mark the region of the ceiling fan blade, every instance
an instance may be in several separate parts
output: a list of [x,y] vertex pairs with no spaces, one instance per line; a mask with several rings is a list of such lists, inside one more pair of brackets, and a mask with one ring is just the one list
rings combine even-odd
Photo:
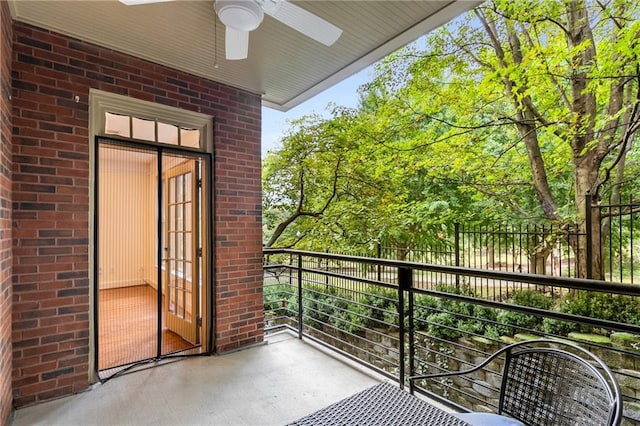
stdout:
[[118,0],[122,3],[128,6],[135,5],[149,4],[156,3],[172,1],[174,0]]
[[248,55],[249,32],[234,29],[226,25],[225,38],[225,51],[227,60],[237,60],[246,59]]
[[298,6],[284,0],[265,0],[263,4],[264,12],[281,22],[315,40],[330,47],[342,34],[342,30],[333,24],[306,10]]

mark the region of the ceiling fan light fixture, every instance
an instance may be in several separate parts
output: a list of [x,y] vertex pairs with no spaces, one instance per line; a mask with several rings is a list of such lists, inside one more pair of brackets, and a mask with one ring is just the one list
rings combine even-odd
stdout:
[[259,26],[263,19],[264,15],[262,7],[253,0],[216,0],[215,5],[216,12],[221,22],[226,26],[241,31],[250,31],[254,30]]

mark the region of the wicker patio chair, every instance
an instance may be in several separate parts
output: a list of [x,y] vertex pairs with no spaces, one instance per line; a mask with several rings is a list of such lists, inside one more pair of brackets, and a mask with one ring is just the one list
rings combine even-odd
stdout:
[[478,371],[497,358],[504,359],[497,414],[481,413],[464,413],[457,415],[472,425],[514,425],[523,424],[529,426],[556,426],[571,425],[590,426],[619,425],[622,418],[623,407],[619,386],[611,371],[603,361],[588,351],[575,345],[557,341],[540,339],[512,344],[497,351],[480,364],[470,369],[457,372],[452,372],[414,376],[410,377],[410,389],[413,394],[416,381],[469,374]]

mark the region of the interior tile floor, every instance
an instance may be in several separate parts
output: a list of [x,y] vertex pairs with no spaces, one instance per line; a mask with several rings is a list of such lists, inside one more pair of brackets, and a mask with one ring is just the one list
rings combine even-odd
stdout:
[[94,386],[91,390],[75,395],[17,410],[12,421],[13,426],[43,425],[283,425],[380,382],[386,379],[349,361],[330,354],[319,347],[288,332],[281,332],[267,337],[266,344],[218,356],[185,358],[160,366],[129,373]]

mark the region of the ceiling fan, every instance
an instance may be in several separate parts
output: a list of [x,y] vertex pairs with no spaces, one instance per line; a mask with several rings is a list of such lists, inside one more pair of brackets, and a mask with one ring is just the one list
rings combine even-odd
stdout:
[[[231,60],[246,59],[248,52],[249,32],[255,30],[261,23],[265,13],[270,16],[301,33],[327,46],[331,46],[342,35],[342,30],[333,24],[298,6],[285,0],[215,0],[214,8],[220,20],[226,26],[225,39],[225,47],[226,59]],[[127,5],[136,5],[162,2],[171,0],[118,0]]]

